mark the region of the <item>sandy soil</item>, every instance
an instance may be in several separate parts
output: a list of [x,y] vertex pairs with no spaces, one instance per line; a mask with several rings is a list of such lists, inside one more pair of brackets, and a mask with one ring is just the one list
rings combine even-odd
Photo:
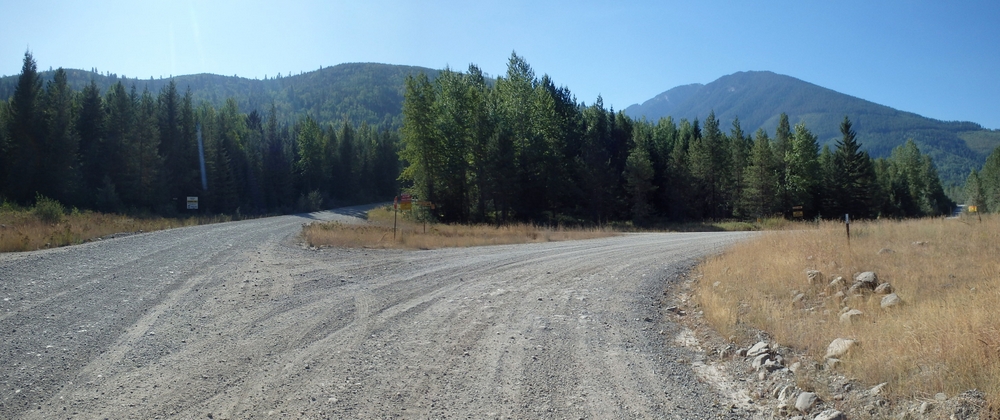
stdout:
[[302,224],[312,219],[354,221],[361,207],[334,211],[153,232],[47,251],[0,255],[0,408],[0,418],[643,418],[746,418],[749,414],[695,374],[696,352],[676,342],[683,329],[662,306],[665,284],[703,257],[746,235],[739,233],[638,234],[596,240],[425,251],[338,249],[306,249],[296,238]]

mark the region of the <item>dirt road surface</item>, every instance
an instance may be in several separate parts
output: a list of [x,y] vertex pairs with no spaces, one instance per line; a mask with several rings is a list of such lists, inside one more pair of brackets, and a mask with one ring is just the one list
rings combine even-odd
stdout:
[[302,216],[287,216],[147,233],[46,251],[0,255],[0,418],[233,418],[668,418],[695,419],[744,417],[713,387],[698,380],[691,367],[689,350],[673,345],[680,328],[666,317],[660,303],[666,280],[746,234],[732,233],[636,234],[596,240],[425,251],[338,249],[307,249],[297,243],[300,226],[312,219],[353,221],[360,207]]

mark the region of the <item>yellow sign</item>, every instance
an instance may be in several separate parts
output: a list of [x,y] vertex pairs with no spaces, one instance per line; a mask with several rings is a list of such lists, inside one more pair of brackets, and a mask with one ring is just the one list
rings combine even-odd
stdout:
[[968,207],[968,211],[971,212],[977,212],[977,206],[971,205],[969,206]]
[[800,218],[802,218],[804,215],[803,211],[793,211],[793,217]]

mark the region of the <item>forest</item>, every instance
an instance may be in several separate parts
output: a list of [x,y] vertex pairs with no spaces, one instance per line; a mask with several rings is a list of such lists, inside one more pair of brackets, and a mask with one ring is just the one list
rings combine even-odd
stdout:
[[[861,147],[847,115],[838,127],[843,137],[832,147],[822,146],[804,122],[793,126],[782,113],[771,137],[765,129],[745,133],[736,117],[725,128],[712,111],[702,120],[637,120],[605,107],[600,97],[589,106],[545,76],[538,78],[524,58],[511,54],[506,75],[490,78],[473,64],[466,72],[444,71],[406,76],[402,121],[380,124],[306,114],[289,121],[272,104],[268,110],[243,112],[233,97],[216,107],[204,99],[196,104],[189,89],[181,93],[173,79],[154,92],[118,81],[102,91],[93,80],[78,91],[71,88],[62,68],[44,85],[29,51],[9,99],[0,103],[0,198],[25,206],[44,196],[73,207],[110,212],[148,213],[169,216],[185,213],[185,196],[199,196],[199,212],[252,215],[311,210],[344,203],[390,200],[403,190],[435,205],[425,215],[444,222],[504,224],[523,221],[548,224],[600,224],[627,220],[639,226],[668,222],[774,217],[831,218],[919,217],[949,214],[955,204],[945,195],[933,162],[911,141],[894,149],[887,158],[872,159]],[[985,208],[998,208],[1000,158],[995,151],[981,171],[972,172],[966,193]]]
[[955,205],[944,192],[933,162],[911,141],[894,149],[888,158],[873,159],[861,149],[847,115],[838,127],[843,136],[834,147],[819,147],[816,137],[803,122],[791,127],[787,115],[781,114],[772,139],[763,128],[747,134],[736,117],[726,130],[711,111],[703,122],[667,118],[654,122],[631,119],[623,113],[605,108],[600,97],[590,106],[578,102],[566,87],[557,87],[548,75],[537,78],[525,59],[512,54],[506,75],[489,82],[474,64],[464,73],[445,69],[433,81],[422,75],[406,79],[401,154],[405,167],[401,177],[421,199],[435,202],[434,216],[444,221],[501,224],[514,220],[547,223],[600,223],[629,220],[639,225],[663,221],[750,219],[774,216],[816,218],[918,217],[948,214]]
[[64,69],[59,69],[44,87],[31,54],[26,52],[22,71],[10,99],[0,104],[0,198],[26,206],[40,197],[48,197],[70,206],[107,212],[149,213],[172,216],[186,211],[186,196],[198,196],[200,212],[250,215],[311,210],[337,203],[382,200],[395,195],[400,164],[397,156],[398,130],[381,129],[362,123],[358,127],[346,118],[341,122],[320,122],[307,115],[292,123],[281,122],[273,105],[265,116],[256,110],[242,114],[233,98],[217,109],[205,101],[195,105],[190,90],[182,95],[172,81],[155,93],[116,82],[103,93],[93,81],[78,92],[69,87]]

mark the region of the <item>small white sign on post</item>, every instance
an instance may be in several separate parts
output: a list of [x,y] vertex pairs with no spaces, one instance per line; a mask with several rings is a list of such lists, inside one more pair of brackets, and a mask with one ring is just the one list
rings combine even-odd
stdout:
[[187,205],[186,208],[189,210],[197,210],[198,208],[198,197],[196,196],[188,196],[186,201]]

